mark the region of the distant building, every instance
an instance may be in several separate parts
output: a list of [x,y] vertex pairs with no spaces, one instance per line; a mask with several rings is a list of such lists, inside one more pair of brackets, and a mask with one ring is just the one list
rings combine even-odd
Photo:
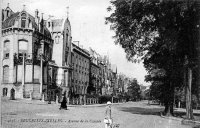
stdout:
[[97,57],[98,55],[95,50],[94,50],[90,48],[90,51],[89,49],[91,59],[90,62],[90,81],[88,89],[88,94],[92,94],[93,96],[93,94],[100,95],[101,93],[100,78],[99,79],[100,75],[99,77],[100,68],[98,64],[98,59]]
[[105,90],[104,92],[105,88],[102,87],[105,87],[105,66],[102,56],[98,55],[98,59],[97,57],[98,61],[99,71],[99,86],[100,90],[98,91],[100,91],[100,95],[101,95],[105,94]]
[[86,97],[87,91],[89,84],[89,75],[90,59],[90,55],[87,51],[72,43],[72,63],[73,67],[72,76],[72,83],[71,90],[72,98],[74,98],[79,97],[80,99],[81,104],[86,103]]
[[118,88],[117,92],[119,93],[123,93],[124,92],[125,80],[125,75],[123,73],[119,73],[118,76]]
[[125,77],[124,82],[124,92],[128,92],[128,87],[129,87],[131,82],[131,78],[127,77]]
[[11,89],[14,89],[13,94],[14,92],[15,98],[27,98],[31,96],[36,99],[42,99],[42,93],[46,90],[48,90],[49,85],[55,86],[54,83],[55,79],[55,75],[56,69],[54,68],[55,64],[52,60],[53,41],[51,37],[51,33],[49,31],[44,25],[44,19],[39,17],[39,13],[37,9],[35,12],[35,18],[31,15],[24,9],[19,12],[13,12],[8,5],[7,9],[2,10],[3,15],[2,16],[3,23],[2,24],[2,38],[1,47],[3,50],[1,51],[2,63],[1,72],[0,76],[2,77],[2,82],[3,96],[10,96]]
[[113,86],[111,86],[113,90],[112,94],[115,95],[116,95],[116,91],[117,81],[117,66],[114,64],[112,64],[111,67],[112,74],[111,75],[111,85]]

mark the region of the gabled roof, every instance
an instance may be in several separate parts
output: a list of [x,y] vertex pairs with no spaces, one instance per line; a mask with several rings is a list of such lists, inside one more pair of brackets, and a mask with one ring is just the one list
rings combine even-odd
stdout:
[[52,26],[52,32],[63,32],[63,30],[67,28],[67,30],[68,28],[71,34],[71,27],[70,22],[68,18],[64,19],[55,19],[51,20],[53,28]]

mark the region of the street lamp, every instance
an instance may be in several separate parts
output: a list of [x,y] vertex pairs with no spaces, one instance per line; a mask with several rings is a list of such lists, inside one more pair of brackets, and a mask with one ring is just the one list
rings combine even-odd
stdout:
[[26,53],[23,52],[22,55],[22,100],[24,98],[25,92],[25,57]]
[[41,40],[40,45],[41,47],[39,52],[40,60],[40,69],[41,67],[40,72],[40,93],[42,97],[42,93],[43,79],[43,61],[44,47],[44,40]]

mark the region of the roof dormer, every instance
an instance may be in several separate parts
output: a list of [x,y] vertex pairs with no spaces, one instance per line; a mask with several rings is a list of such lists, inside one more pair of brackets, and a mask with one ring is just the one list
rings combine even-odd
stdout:
[[2,20],[4,21],[11,16],[14,12],[10,9],[9,4],[8,2],[6,9],[3,9],[2,12]]

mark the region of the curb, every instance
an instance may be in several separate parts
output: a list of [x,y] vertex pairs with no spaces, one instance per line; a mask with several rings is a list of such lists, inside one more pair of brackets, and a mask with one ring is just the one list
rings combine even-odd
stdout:
[[172,117],[165,116],[161,113],[163,112],[160,112],[160,116],[163,118],[170,119],[177,121],[182,121],[183,119],[182,118]]
[[183,119],[181,122],[182,124],[187,125],[200,125],[200,121],[190,120],[187,119]]
[[190,120],[176,117],[170,117],[164,116],[163,117],[162,112],[160,112],[160,116],[163,118],[170,119],[174,120],[179,121],[182,123],[180,124],[187,125],[200,125],[200,121]]

